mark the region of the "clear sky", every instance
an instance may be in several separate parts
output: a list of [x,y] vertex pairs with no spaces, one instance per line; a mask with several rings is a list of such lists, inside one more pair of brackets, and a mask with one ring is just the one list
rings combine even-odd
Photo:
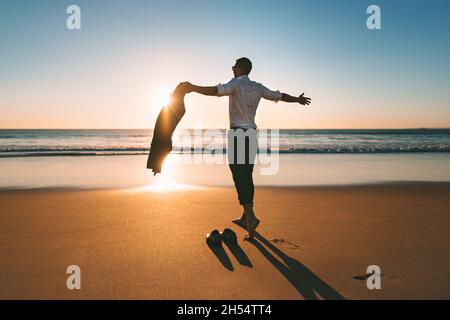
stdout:
[[[267,86],[294,95],[304,92],[313,99],[308,109],[295,104],[261,102],[257,116],[257,125],[262,128],[383,128],[450,127],[450,0],[421,1],[405,0],[281,1],[248,0],[244,1],[188,0],[141,1],[59,0],[48,1],[2,0],[0,4],[0,128],[152,128],[166,92],[182,80],[202,85],[214,85],[232,78],[231,67],[237,57],[248,56],[254,64],[250,77]],[[186,100],[187,112],[180,125],[185,128],[200,126],[207,128],[228,128],[228,99],[190,94]],[[71,3],[81,6],[81,30],[67,30],[66,25],[66,9]],[[381,30],[370,30],[366,28],[367,8],[372,3],[381,7]]]

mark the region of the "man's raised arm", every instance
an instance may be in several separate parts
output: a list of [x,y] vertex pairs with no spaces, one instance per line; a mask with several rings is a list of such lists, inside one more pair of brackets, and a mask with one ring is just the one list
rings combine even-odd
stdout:
[[194,85],[188,82],[184,82],[180,84],[186,93],[195,92],[203,95],[212,96],[216,96],[218,92],[218,90],[217,86],[204,86],[206,87]]
[[304,97],[304,93],[302,93],[299,97],[295,97],[285,93],[282,93],[282,96],[281,101],[291,103],[299,103],[303,105],[308,105],[311,103],[311,99],[308,97]]

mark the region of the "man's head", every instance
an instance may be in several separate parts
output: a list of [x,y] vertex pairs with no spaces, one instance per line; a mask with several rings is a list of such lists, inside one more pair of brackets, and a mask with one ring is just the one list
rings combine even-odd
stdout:
[[235,79],[243,75],[249,75],[252,69],[252,65],[251,61],[247,58],[246,57],[242,57],[242,58],[237,59],[235,64],[232,68]]

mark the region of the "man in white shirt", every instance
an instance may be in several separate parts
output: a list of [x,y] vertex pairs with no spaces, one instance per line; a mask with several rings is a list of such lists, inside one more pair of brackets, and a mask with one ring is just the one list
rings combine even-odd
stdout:
[[[291,96],[285,93],[278,91],[273,91],[261,84],[254,81],[250,80],[248,76],[252,68],[252,62],[247,58],[244,57],[237,60],[235,64],[232,68],[234,76],[228,83],[205,87],[194,85],[188,82],[181,83],[185,93],[196,92],[200,94],[211,96],[229,96],[229,109],[230,127],[232,131],[242,130],[246,132],[248,130],[252,131],[256,130],[255,115],[259,102],[262,98],[276,102],[280,101],[309,105],[311,100],[302,94],[298,97]],[[252,143],[257,145],[256,135],[246,135],[248,139],[245,143],[245,150],[237,150],[237,143],[230,144],[230,138],[227,152],[234,151],[232,159],[237,158],[235,154],[244,153],[245,162],[241,163],[237,161],[230,161],[230,167],[240,203],[244,209],[242,217],[233,221],[246,228],[249,233],[246,239],[251,240],[260,221],[256,216],[253,209],[254,186],[252,176],[254,160],[256,153],[251,155],[249,150]]]

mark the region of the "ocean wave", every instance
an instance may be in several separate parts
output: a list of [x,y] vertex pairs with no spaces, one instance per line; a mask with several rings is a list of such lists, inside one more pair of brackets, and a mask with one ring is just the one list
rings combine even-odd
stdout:
[[94,152],[92,153],[101,152],[140,152],[147,151],[150,149],[147,147],[100,147],[96,146],[88,147],[82,147],[60,146],[44,147],[36,146],[38,147],[22,146],[8,146],[4,147],[0,147],[0,153],[7,152],[43,152],[77,152],[81,153],[86,152]]
[[[344,147],[340,146],[332,147],[283,147],[276,149],[259,149],[257,153],[265,153],[270,154],[274,153],[285,154],[372,154],[403,153],[424,153],[435,152],[446,153],[450,152],[450,146],[446,145],[431,146],[423,145],[421,146],[407,146],[385,147],[378,146],[350,147]],[[43,148],[5,149],[0,148],[0,158],[27,157],[75,156],[97,156],[142,155],[148,154],[150,148],[140,148],[136,147],[130,148],[72,148]],[[174,147],[171,153],[180,154],[197,154],[201,153],[208,154],[226,154],[226,148],[220,148],[213,149],[209,148],[188,148]]]

